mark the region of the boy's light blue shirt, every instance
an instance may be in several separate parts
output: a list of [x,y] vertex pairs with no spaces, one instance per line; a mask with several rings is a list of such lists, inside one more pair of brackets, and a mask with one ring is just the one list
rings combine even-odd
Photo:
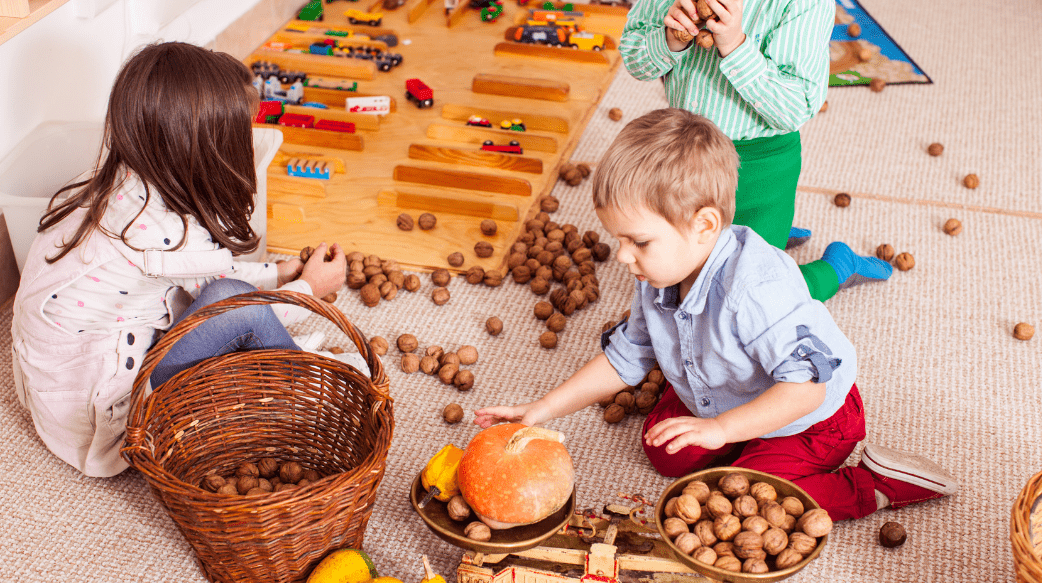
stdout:
[[794,435],[831,416],[840,408],[856,378],[856,356],[854,348],[821,302],[811,299],[804,279],[793,259],[761,238],[746,226],[733,226],[723,231],[686,298],[679,302],[679,285],[659,290],[644,282],[637,282],[629,319],[613,331],[604,352],[622,379],[630,385],[638,383],[657,362],[678,395],[695,417],[712,418],[750,401],[778,382],[825,382],[826,399],[815,411],[761,438]]

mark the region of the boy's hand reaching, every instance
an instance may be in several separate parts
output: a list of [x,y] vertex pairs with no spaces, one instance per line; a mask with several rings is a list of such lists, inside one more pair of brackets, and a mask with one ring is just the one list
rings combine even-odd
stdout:
[[303,268],[300,278],[308,282],[312,289],[313,296],[320,298],[337,291],[346,283],[347,265],[346,256],[338,244],[333,244],[330,250],[333,258],[328,262],[324,260],[327,250],[327,245],[323,242],[316,248]]
[[691,416],[669,418],[657,424],[647,431],[644,437],[647,444],[653,447],[660,447],[665,443],[667,453],[674,454],[684,447],[691,446],[697,446],[711,450],[719,449],[727,443],[723,428],[716,419],[703,419]]
[[522,405],[514,406],[496,406],[483,408],[475,411],[474,423],[484,428],[503,422],[519,422],[528,426],[533,426],[548,420],[536,411],[535,402]]
[[742,28],[743,0],[707,0],[708,4],[716,14],[716,18],[709,19],[706,23],[706,27],[713,35],[714,43],[722,58],[727,56],[742,44],[745,40],[746,36]]

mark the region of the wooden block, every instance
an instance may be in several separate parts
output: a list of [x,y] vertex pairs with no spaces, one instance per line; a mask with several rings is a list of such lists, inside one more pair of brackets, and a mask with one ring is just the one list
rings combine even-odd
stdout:
[[489,120],[493,127],[498,127],[501,122],[505,120],[521,119],[528,130],[537,131],[548,131],[558,133],[567,134],[569,129],[569,123],[567,119],[560,117],[528,112],[495,110],[450,103],[442,106],[442,118],[466,122],[473,114]]
[[284,169],[292,158],[306,158],[326,162],[332,166],[334,173],[346,174],[346,167],[344,161],[339,158],[331,156],[319,152],[311,151],[291,144],[287,144],[276,153],[271,163],[270,169],[277,167]]
[[[362,137],[356,134],[296,127],[278,126],[278,129],[282,131],[284,139],[284,143],[329,148],[360,151],[364,149]],[[270,124],[253,124],[257,127],[271,127]]]
[[269,220],[288,223],[302,224],[306,218],[304,208],[298,205],[279,203],[269,203],[267,211]]
[[446,15],[446,26],[450,28],[457,24],[462,19],[469,4],[469,0],[457,0],[456,6]]
[[406,9],[407,11],[407,22],[411,24],[417,21],[425,12],[427,8],[434,0],[411,0]]
[[326,188],[327,180],[289,176],[286,173],[285,166],[281,166],[281,172],[270,170],[268,174],[269,201],[274,202],[285,196],[304,196],[314,198],[327,198]]
[[418,144],[411,144],[409,148],[409,158],[413,159],[454,164],[472,165],[538,174],[542,173],[543,165],[542,160],[510,154],[491,152],[478,149],[469,150]]
[[536,58],[551,59],[562,61],[608,66],[610,62],[607,54],[597,51],[580,50],[568,48],[524,43],[508,42],[502,42],[495,45],[494,51],[497,56],[512,56]]
[[343,107],[339,108],[323,109],[303,106],[285,105],[285,112],[308,115],[314,115],[316,122],[323,119],[354,123],[357,130],[367,130],[374,131],[379,129],[379,116],[364,114],[353,113],[344,111]]
[[490,129],[471,126],[453,126],[435,123],[428,126],[427,137],[431,139],[455,141],[481,145],[485,140],[491,140],[498,145],[506,144],[510,141],[517,141],[523,149],[551,153],[556,153],[558,148],[557,139],[551,136],[534,135],[528,132],[516,132],[499,129]]
[[306,50],[311,44],[323,42],[328,39],[336,40],[352,46],[372,47],[384,51],[388,50],[386,42],[369,39],[351,38],[342,37],[335,35],[329,35],[321,32],[317,33],[294,33],[282,31],[274,35],[269,41],[290,43],[296,48],[301,48]]
[[344,77],[354,79],[373,80],[376,69],[375,64],[371,61],[359,59],[321,55],[304,54],[270,50],[261,48],[251,55],[246,64],[262,60],[274,63],[285,69],[294,70],[317,75]]
[[[351,112],[344,111],[346,106],[346,99],[350,97],[359,97],[376,96],[380,94],[352,92],[329,89],[304,87],[304,101],[321,103],[331,108],[336,108],[347,113]],[[388,96],[390,99],[390,110],[392,113],[396,111],[396,101],[394,97]]]
[[527,180],[479,173],[410,166],[399,165],[394,168],[393,176],[394,180],[441,187],[490,192],[522,196],[530,196],[532,192],[531,183]]
[[568,101],[570,88],[567,83],[549,79],[522,77],[480,73],[474,76],[472,84],[472,91],[476,93],[498,95],[555,101]]
[[[525,44],[517,42],[517,30],[520,26],[511,26],[506,29],[503,35],[504,40],[516,44]],[[617,44],[612,35],[601,33],[604,38],[603,50],[612,50],[617,49]],[[524,13],[519,13],[518,20],[521,25],[525,24],[527,20],[524,15]],[[547,47],[550,45],[530,45],[533,46],[542,46]],[[557,47],[549,47],[553,48]],[[566,48],[570,47],[562,47]]]
[[378,203],[382,206],[391,206],[418,210],[435,213],[447,213],[491,219],[503,222],[515,222],[519,220],[520,214],[516,206],[494,201],[487,197],[479,198],[471,198],[464,196],[445,196],[442,191],[422,192],[381,191],[378,196]]
[[[343,14],[344,10],[340,11],[339,19],[332,18],[325,21],[336,20],[342,21],[335,24],[321,25],[310,21],[290,20],[282,29],[288,34],[299,33],[294,28],[299,27],[303,29],[303,34],[323,34],[327,31],[350,32],[371,37],[389,34],[397,34],[393,29],[363,25],[351,25],[344,21]],[[344,5],[339,5],[346,10]],[[326,16],[333,16],[331,13]]]
[[0,0],[0,17],[8,17],[21,18],[28,17],[30,13],[29,0]]

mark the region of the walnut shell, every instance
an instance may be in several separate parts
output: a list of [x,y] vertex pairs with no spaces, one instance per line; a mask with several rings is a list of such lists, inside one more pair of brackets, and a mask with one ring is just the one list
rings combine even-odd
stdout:
[[[675,513],[676,501],[678,497],[671,497],[666,503],[664,507],[664,513],[666,517],[672,518],[676,516]],[[606,403],[604,399],[600,402],[604,408],[614,403],[612,396],[607,399]]]
[[258,466],[252,463],[247,462],[241,464],[236,468],[235,475],[240,478],[246,476],[259,477],[260,474]]
[[433,229],[436,225],[437,220],[436,216],[430,213],[424,213],[419,216],[417,223],[422,230],[428,230]]
[[696,34],[695,41],[701,48],[708,49],[714,46],[714,39],[712,33],[706,29],[702,29]]
[[556,333],[548,330],[540,335],[539,340],[540,345],[544,348],[549,349],[554,349],[557,345],[558,339]]
[[944,150],[944,146],[939,143],[931,143],[927,148],[927,152],[930,156],[934,156],[934,157],[942,155]]
[[462,363],[457,353],[451,352],[443,352],[439,358],[439,364],[442,366],[450,364],[458,366]]
[[384,338],[380,336],[375,336],[370,339],[370,346],[373,352],[378,355],[381,356],[385,355],[388,351],[389,345],[388,341]]
[[465,391],[469,390],[473,387],[475,380],[473,372],[466,370],[459,370],[453,378],[453,383],[459,391]]
[[804,504],[797,497],[789,496],[782,499],[780,502],[786,513],[796,518],[802,516],[805,511]]
[[877,248],[875,253],[876,257],[884,261],[888,262],[894,258],[896,252],[893,246],[888,244],[880,244]]
[[697,522],[692,532],[698,535],[704,546],[709,547],[717,543],[718,540],[713,529],[713,521],[708,519]]
[[463,345],[456,352],[460,360],[460,364],[465,365],[470,365],[475,364],[478,360],[478,352],[475,346],[469,345]]
[[407,353],[402,355],[401,362],[401,368],[404,373],[411,374],[416,372],[419,370],[420,358],[417,354]]
[[751,517],[757,515],[759,511],[759,507],[756,500],[752,496],[744,495],[736,498],[733,502],[733,512],[741,518]]
[[753,574],[761,574],[768,573],[769,569],[766,563],[763,559],[755,558],[748,558],[742,564],[742,572]]
[[396,296],[398,291],[398,287],[394,283],[390,281],[385,281],[379,286],[381,297],[385,300],[392,300]]
[[434,270],[431,274],[431,280],[434,285],[440,287],[446,287],[451,281],[451,273],[446,269],[440,268]]
[[480,228],[482,232],[485,236],[494,236],[498,229],[497,223],[493,220],[489,219],[483,219],[480,224]]
[[[701,514],[700,504],[694,495],[683,494],[677,498],[674,512],[676,517],[681,519],[687,524],[694,524],[699,521]],[[620,395],[627,395],[630,393],[620,393]]]
[[620,391],[615,398],[615,403],[623,407],[624,411],[628,414],[634,413],[636,410],[635,398],[632,392]]
[[367,283],[367,279],[363,272],[357,271],[352,271],[347,274],[345,281],[346,285],[349,289],[360,289]]
[[909,253],[903,252],[894,257],[894,264],[900,271],[907,271],[911,269],[915,266],[915,258]]
[[440,365],[437,358],[430,355],[426,355],[420,359],[419,365],[419,369],[426,374],[431,375],[435,374]]
[[968,174],[963,178],[963,183],[966,188],[972,189],[976,189],[980,185],[980,181],[979,177],[975,174]]
[[465,259],[462,253],[458,252],[453,252],[447,257],[447,261],[449,265],[455,267],[461,267],[464,263]]
[[401,213],[397,218],[396,223],[398,228],[404,231],[411,231],[414,226],[414,220],[409,214],[405,213]]
[[463,521],[470,517],[471,513],[470,507],[461,495],[451,497],[447,504],[447,512],[450,518],[455,521]]
[[696,549],[691,555],[693,559],[707,565],[714,565],[718,558],[713,549],[703,544],[703,546]]
[[736,557],[744,559],[753,558],[755,552],[762,551],[764,546],[764,541],[762,535],[749,531],[741,531],[733,539],[733,546]]
[[[625,416],[625,409],[620,405],[613,403],[605,409],[603,416],[606,422],[611,423],[619,423]],[[554,334],[551,332],[547,332],[546,334]]]
[[621,109],[616,107],[612,107],[614,108],[609,109],[608,114],[609,119],[613,121],[618,121],[622,119],[623,113]]
[[360,296],[364,304],[369,307],[374,307],[379,304],[381,297],[380,291],[378,286],[371,283],[368,283],[360,288]]
[[540,301],[535,304],[533,309],[535,317],[541,320],[547,320],[550,316],[554,314],[554,307],[548,302],[544,301]]
[[399,350],[404,353],[410,353],[414,351],[418,348],[418,340],[414,335],[406,333],[401,335],[397,338],[396,344]]
[[312,469],[308,469],[303,472],[303,479],[307,479],[311,482],[316,482],[323,478],[316,470]]
[[516,284],[521,284],[528,283],[532,277],[531,269],[526,265],[519,265],[512,268],[511,275]]
[[763,547],[766,552],[771,555],[776,555],[786,548],[789,542],[789,537],[784,531],[773,526],[762,534],[763,543]]
[[267,494],[265,493],[269,492],[260,487],[254,487],[245,493],[245,495],[250,495],[248,496],[263,494]]
[[778,503],[774,501],[766,501],[762,506],[760,510],[760,515],[764,517],[771,526],[779,528],[783,528],[785,523],[784,521],[786,514],[784,508]]
[[837,193],[834,198],[834,202],[835,206],[843,208],[848,207],[851,203],[851,196],[846,193]]
[[[443,411],[443,418],[447,423],[452,424],[460,422],[464,416],[464,412],[462,408],[459,404],[453,403],[446,406]],[[461,518],[456,520],[462,520]]]
[[559,200],[555,197],[547,195],[541,198],[540,201],[540,209],[545,212],[551,213],[557,211],[559,207]]
[[907,533],[904,527],[899,523],[891,521],[883,524],[879,533],[879,541],[881,545],[887,548],[894,548],[903,545],[907,539]]
[[797,564],[803,560],[803,556],[792,549],[786,548],[778,554],[775,560],[775,565],[777,569],[786,569]]
[[[663,530],[670,539],[674,539],[684,533],[691,533],[688,527],[688,523],[681,519],[676,517],[665,518],[663,525]],[[699,539],[699,546],[701,545],[701,541]]]
[[777,491],[773,486],[765,482],[757,482],[750,485],[750,490],[749,494],[761,505],[769,501],[777,501]]
[[716,518],[722,516],[731,515],[733,508],[731,501],[726,498],[721,492],[713,491],[705,503],[708,512],[711,517]]
[[279,478],[284,483],[296,483],[302,478],[303,472],[303,467],[298,462],[292,461],[281,464],[279,471]]
[[263,478],[258,478],[258,488],[265,492],[270,492],[273,490],[273,486],[271,482],[267,479]]
[[251,475],[244,476],[240,476],[237,480],[235,486],[239,494],[245,494],[254,488],[259,487],[259,478]]
[[1022,322],[1015,325],[1013,331],[1013,337],[1019,340],[1027,341],[1032,339],[1035,331],[1033,325]]
[[485,241],[478,241],[474,246],[474,252],[478,257],[483,258],[491,257],[494,251],[494,247],[489,243]]
[[673,542],[682,553],[689,555],[695,550],[701,546],[701,542],[697,536],[685,530],[685,531],[678,534]]
[[611,247],[605,243],[596,243],[591,250],[595,261],[602,262],[609,258],[611,254]]
[[493,287],[497,287],[501,285],[505,276],[499,269],[493,269],[488,271],[487,269],[483,282],[486,286]]
[[734,557],[728,556],[721,557],[714,563],[714,567],[733,572],[741,572],[742,564],[740,560]]
[[788,543],[787,547],[799,552],[802,556],[806,556],[812,552],[816,547],[818,543],[817,539],[801,532],[794,532],[788,536]]
[[235,483],[226,483],[220,487],[219,487],[216,493],[222,495],[238,495],[239,493]]
[[943,231],[947,234],[951,236],[956,236],[960,234],[962,230],[962,223],[958,219],[952,218],[946,221],[943,227]]
[[466,273],[465,278],[468,283],[473,284],[478,284],[483,282],[485,275],[484,269],[480,266],[472,266]]
[[741,523],[738,517],[731,514],[714,518],[714,533],[721,541],[731,541],[741,530]]
[[566,327],[567,319],[562,313],[553,313],[546,321],[546,328],[552,332],[560,332]]
[[771,527],[762,516],[756,515],[748,517],[742,521],[742,528],[747,531],[754,532],[761,535]]
[[686,484],[683,490],[683,494],[690,494],[695,496],[698,500],[700,504],[705,504],[710,496],[710,489],[706,483],[700,480],[695,480]]
[[491,531],[489,527],[483,523],[478,521],[475,521],[468,524],[464,529],[464,533],[467,538],[478,541],[487,541],[491,539]]
[[735,498],[748,494],[750,486],[748,478],[743,474],[736,472],[725,474],[718,482],[718,487],[723,494],[731,498]]
[[495,336],[499,335],[503,329],[503,323],[501,319],[497,317],[493,316],[486,320],[486,330],[490,335]]
[[448,385],[453,383],[457,373],[459,372],[459,368],[457,364],[449,363],[441,366],[438,371],[438,376],[442,383]]
[[[202,488],[211,492],[217,492],[226,484],[226,480],[221,476],[214,474],[207,474],[203,479],[201,483]],[[687,530],[685,525],[685,531]]]
[[812,537],[820,537],[827,534],[832,530],[833,522],[826,510],[818,508],[805,512],[796,523],[796,528]]
[[433,303],[440,306],[446,304],[450,299],[450,293],[448,289],[443,287],[436,287],[432,292],[431,296]]

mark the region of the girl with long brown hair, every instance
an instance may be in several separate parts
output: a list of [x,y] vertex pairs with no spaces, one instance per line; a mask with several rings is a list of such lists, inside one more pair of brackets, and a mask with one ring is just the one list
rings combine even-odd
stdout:
[[[248,222],[255,209],[256,180],[251,121],[257,103],[248,69],[229,55],[182,43],[162,43],[146,46],[129,59],[118,74],[109,99],[103,146],[96,169],[86,180],[65,187],[52,198],[29,253],[15,301],[12,327],[16,392],[30,412],[42,441],[59,457],[90,476],[112,476],[128,467],[119,455],[132,385],[147,351],[164,330],[204,305],[255,289],[289,289],[321,297],[339,289],[346,279],[346,258],[337,244],[331,245],[332,262],[322,262],[327,250],[324,242],[305,265],[298,258],[277,264],[234,261],[233,256],[255,251],[260,240]],[[298,347],[284,325],[307,317],[306,309],[253,305],[231,311],[207,321],[175,345],[151,376],[153,387],[202,359],[241,349]]]

